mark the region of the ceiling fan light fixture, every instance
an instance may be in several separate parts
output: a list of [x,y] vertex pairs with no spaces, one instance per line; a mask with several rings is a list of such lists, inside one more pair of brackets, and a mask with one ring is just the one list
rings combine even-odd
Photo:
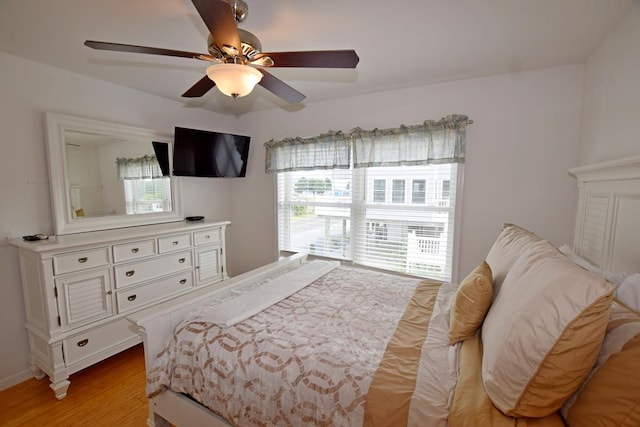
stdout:
[[239,64],[227,63],[225,64],[218,64],[209,66],[206,71],[208,77],[215,82],[216,86],[222,93],[235,99],[236,98],[248,95],[263,76],[258,70],[250,66]]

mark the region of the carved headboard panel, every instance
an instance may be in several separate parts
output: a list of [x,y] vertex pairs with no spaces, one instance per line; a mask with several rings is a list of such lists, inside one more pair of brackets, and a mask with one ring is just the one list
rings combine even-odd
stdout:
[[574,168],[568,172],[577,179],[579,193],[574,242],[574,251],[605,271],[616,272],[640,272],[640,155],[609,162]]

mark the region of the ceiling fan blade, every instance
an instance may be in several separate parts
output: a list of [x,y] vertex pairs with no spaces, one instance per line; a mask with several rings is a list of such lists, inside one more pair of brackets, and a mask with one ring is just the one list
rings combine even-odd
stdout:
[[263,77],[258,84],[276,95],[290,104],[295,104],[300,102],[306,98],[306,96],[263,69],[258,69],[263,75]]
[[213,37],[217,46],[225,52],[231,55],[241,55],[242,51],[240,39],[236,22],[230,4],[223,0],[191,0]]
[[355,68],[359,61],[359,57],[354,50],[325,50],[321,51],[278,52],[259,53],[254,57],[257,59],[269,56],[274,62],[274,67],[301,67],[324,68]]
[[215,86],[215,82],[212,81],[209,77],[205,75],[205,76],[196,83],[183,94],[182,97],[193,98],[200,97],[202,96]]
[[200,59],[204,59],[211,56],[210,55],[193,52],[175,50],[151,47],[106,42],[87,40],[84,44],[89,47],[100,50],[104,50],[124,52],[140,53],[149,54],[170,56]]

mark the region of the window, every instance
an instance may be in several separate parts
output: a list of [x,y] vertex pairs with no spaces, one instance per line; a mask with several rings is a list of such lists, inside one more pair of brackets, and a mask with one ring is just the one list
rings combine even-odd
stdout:
[[171,211],[171,198],[170,177],[163,177],[161,178],[136,178],[123,180],[125,199],[125,203],[126,215],[135,214]]
[[441,195],[442,193],[442,199],[446,199],[449,198],[450,190],[450,181],[448,180],[443,180],[442,183],[442,190]]
[[384,203],[386,198],[386,180],[382,179],[375,179],[373,182],[373,201],[379,203]]
[[405,180],[394,179],[392,182],[392,203],[405,203]]
[[412,185],[412,204],[425,204],[426,186],[426,180],[413,180]]
[[[451,280],[455,207],[454,202],[443,207],[439,202],[442,194],[436,192],[436,182],[448,181],[449,189],[455,194],[458,164],[382,167],[284,172],[277,173],[279,250],[302,252],[346,260],[359,264],[447,281]],[[392,203],[382,205],[388,180],[393,188]],[[412,200],[405,200],[405,183],[410,183],[412,190]],[[322,192],[312,190],[322,184]],[[308,182],[318,183],[309,187]]]
[[[466,126],[472,122],[467,116],[454,114],[437,121],[427,120],[418,125],[387,129],[364,130],[356,127],[347,133],[333,131],[310,138],[293,137],[265,143],[266,153],[265,165],[267,172],[277,173],[278,240],[280,250],[302,252],[348,260],[353,263],[449,281],[453,280],[454,224],[456,220],[456,197],[461,189],[456,187],[465,157]],[[391,196],[387,198],[387,185],[391,190]]]
[[117,158],[116,161],[118,178],[123,182],[123,186],[125,203],[125,211],[126,215],[159,212],[166,212],[172,210],[170,177],[164,177],[156,156],[146,155],[138,158]]

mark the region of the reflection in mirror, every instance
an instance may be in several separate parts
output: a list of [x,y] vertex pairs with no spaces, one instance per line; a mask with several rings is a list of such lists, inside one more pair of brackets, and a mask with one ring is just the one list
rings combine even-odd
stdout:
[[158,212],[167,212],[172,211],[170,177],[164,175],[155,150],[168,154],[168,143],[160,142],[153,143],[144,141],[134,143],[130,141],[103,135],[67,130],[65,134],[65,150],[71,212],[73,218],[112,215],[131,215]]
[[49,166],[54,214],[56,221],[56,234],[63,234],[181,220],[180,194],[176,179],[170,176],[170,162],[169,157],[171,136],[145,129],[70,116],[47,113],[49,155]]

